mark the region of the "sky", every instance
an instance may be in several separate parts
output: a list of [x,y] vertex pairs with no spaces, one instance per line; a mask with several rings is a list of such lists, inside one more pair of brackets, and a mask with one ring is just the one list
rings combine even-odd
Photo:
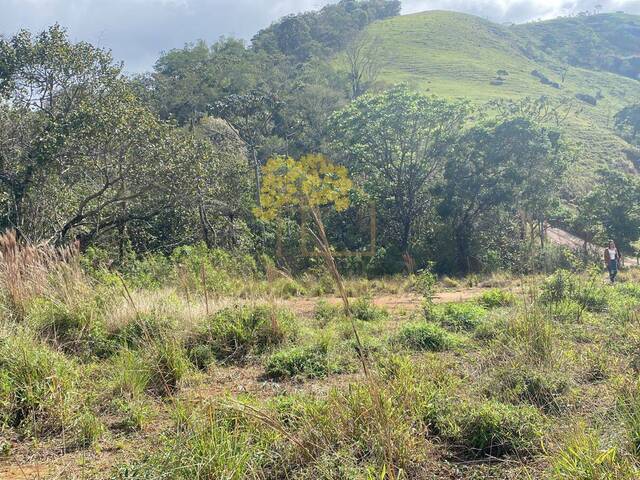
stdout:
[[[258,31],[284,15],[320,8],[334,0],[0,0],[0,34],[8,36],[23,28],[38,32],[57,22],[67,28],[72,40],[84,40],[112,50],[115,59],[124,61],[126,72],[139,72],[150,70],[161,52],[182,46],[197,39],[213,42],[225,35],[249,40]],[[501,23],[510,22],[518,23],[594,10],[599,4],[603,11],[621,11],[640,14],[640,0],[403,0],[403,14],[435,9],[442,9],[470,13]]]

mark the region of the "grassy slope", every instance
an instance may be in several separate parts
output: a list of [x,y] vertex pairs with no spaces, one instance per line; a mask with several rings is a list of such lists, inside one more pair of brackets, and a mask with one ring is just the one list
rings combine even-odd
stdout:
[[[574,170],[574,185],[581,190],[587,188],[596,164],[613,161],[632,172],[633,166],[625,152],[630,146],[614,135],[610,128],[612,116],[625,105],[640,100],[640,82],[614,74],[574,67],[569,68],[565,81],[560,90],[544,85],[531,75],[532,70],[538,70],[554,81],[561,82],[561,71],[564,65],[560,59],[541,52],[537,60],[527,57],[521,47],[537,35],[528,30],[526,36],[520,27],[506,27],[469,15],[440,11],[433,11],[403,16],[374,24],[370,28],[370,33],[385,45],[382,50],[386,67],[383,73],[383,80],[390,83],[405,82],[437,95],[453,98],[468,98],[477,104],[498,98],[510,98],[515,99],[545,95],[552,97],[573,97],[577,93],[595,94],[599,91],[605,96],[596,107],[580,102],[576,102],[581,111],[571,116],[567,122],[568,137],[578,148],[578,165]],[[509,75],[502,86],[490,85],[500,68],[508,71]],[[562,20],[556,20],[553,28],[564,29]]]

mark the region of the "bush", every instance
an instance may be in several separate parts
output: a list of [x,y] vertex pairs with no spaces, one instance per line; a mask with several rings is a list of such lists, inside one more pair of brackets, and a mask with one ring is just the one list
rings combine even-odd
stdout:
[[138,399],[145,393],[161,396],[171,395],[179,387],[180,383],[189,372],[190,363],[183,348],[176,341],[167,341],[146,345],[144,349],[138,352],[123,348],[113,359],[111,379],[111,391],[118,397],[123,397],[127,399]]
[[540,298],[544,303],[558,303],[564,300],[573,298],[578,287],[578,278],[570,272],[565,270],[558,270],[558,271],[546,279],[542,286],[542,290]]
[[404,326],[397,335],[396,340],[399,344],[411,349],[421,351],[443,351],[448,350],[456,346],[460,343],[457,337],[437,325],[429,323],[415,323]]
[[76,366],[62,355],[24,334],[21,334],[0,339],[0,419],[3,426],[15,428],[23,435],[37,437],[61,432],[65,427],[70,427],[82,401],[78,391]]
[[561,397],[569,391],[569,381],[562,372],[541,369],[525,364],[516,364],[496,370],[493,381],[488,390],[488,394],[496,394],[501,400],[512,403],[527,402],[547,412],[559,412],[562,407]]
[[107,335],[103,318],[96,305],[89,301],[82,305],[69,306],[61,302],[43,298],[39,298],[32,301],[27,310],[27,318],[28,322],[42,338],[52,345],[64,352],[78,355],[87,358],[94,356],[103,357],[111,353],[112,347]]
[[476,405],[466,405],[459,418],[459,430],[457,442],[468,449],[476,456],[482,456],[501,457],[507,455],[529,456],[539,450],[541,446],[543,419],[535,408],[527,406],[513,406],[493,401],[489,401]]
[[471,331],[478,327],[486,316],[486,310],[481,306],[471,303],[451,303],[443,306],[439,306],[432,309],[427,312],[428,318],[437,322],[448,329],[458,332],[465,331]]
[[367,322],[384,320],[388,318],[388,312],[381,308],[374,306],[370,298],[365,297],[357,300],[350,305],[352,315],[359,320]]
[[321,325],[325,326],[335,319],[340,317],[344,313],[341,307],[330,303],[325,300],[319,300],[316,305],[314,312],[314,317]]
[[221,310],[204,321],[195,336],[188,340],[188,349],[190,357],[199,359],[199,368],[205,368],[201,361],[208,358],[203,351],[205,347],[210,349],[213,358],[223,361],[240,361],[250,354],[260,354],[271,348],[280,344],[285,340],[295,335],[295,323],[293,315],[289,311],[267,306],[256,307],[234,307]]
[[325,377],[329,372],[329,368],[327,346],[323,344],[303,347],[295,347],[277,352],[270,356],[266,365],[266,377],[278,380],[289,378],[303,377],[308,378],[318,378]]
[[510,292],[500,289],[492,289],[488,291],[483,293],[478,300],[479,304],[488,309],[504,307],[511,305],[515,302],[515,296]]

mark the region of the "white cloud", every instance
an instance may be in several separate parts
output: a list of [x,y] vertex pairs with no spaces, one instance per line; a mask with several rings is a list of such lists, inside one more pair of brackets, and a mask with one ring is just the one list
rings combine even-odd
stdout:
[[[320,8],[331,0],[0,0],[0,32],[9,35],[22,28],[39,31],[56,22],[67,27],[72,38],[84,40],[112,49],[116,59],[124,59],[128,71],[139,71],[150,68],[161,51],[183,46],[187,42],[202,39],[212,42],[223,36],[234,36],[248,40],[260,29],[286,14]],[[607,11],[623,10],[640,14],[640,0],[403,0],[403,13],[409,13],[431,9],[445,9],[466,12],[501,22],[508,21],[519,22],[574,13],[584,10],[591,10],[600,3]]]

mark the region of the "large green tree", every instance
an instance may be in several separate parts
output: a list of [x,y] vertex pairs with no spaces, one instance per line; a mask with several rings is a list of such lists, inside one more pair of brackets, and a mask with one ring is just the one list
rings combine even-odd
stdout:
[[557,132],[537,125],[527,118],[514,118],[507,120],[482,123],[469,129],[457,142],[445,165],[443,180],[438,190],[441,199],[438,210],[444,221],[450,225],[456,248],[456,257],[459,269],[465,271],[475,263],[473,247],[476,240],[480,237],[478,229],[489,218],[498,219],[504,209],[514,214],[523,210],[542,222],[557,198],[562,177],[566,166],[565,151]]
[[330,130],[333,150],[375,200],[381,213],[380,218],[381,233],[389,243],[398,245],[403,252],[409,251],[415,233],[414,228],[419,218],[432,210],[435,203],[431,190],[434,180],[438,178],[445,160],[451,154],[454,141],[467,117],[468,109],[465,103],[447,101],[412,91],[407,86],[397,86],[383,93],[363,95],[333,116],[330,121]]

